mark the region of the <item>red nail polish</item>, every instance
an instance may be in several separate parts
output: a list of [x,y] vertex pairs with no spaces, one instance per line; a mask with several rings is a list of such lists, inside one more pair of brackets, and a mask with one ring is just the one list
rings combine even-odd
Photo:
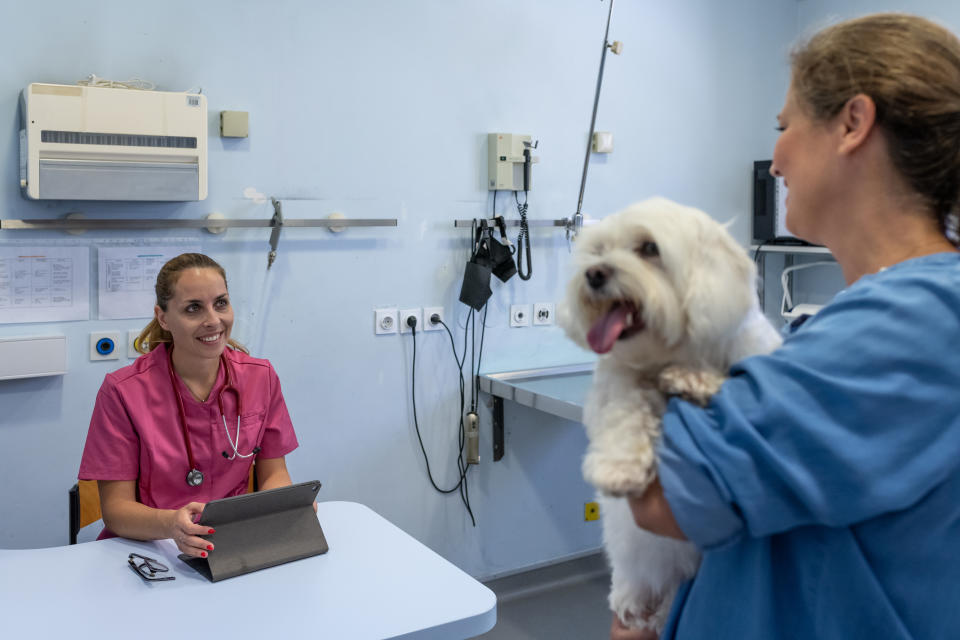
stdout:
[[201,552],[201,557],[204,557],[204,559],[207,555],[207,553],[205,552]]
[[213,546],[212,545],[208,545],[207,548],[207,550],[213,550]]
[[210,530],[209,528],[208,534],[214,534],[215,532],[215,530],[211,528]]

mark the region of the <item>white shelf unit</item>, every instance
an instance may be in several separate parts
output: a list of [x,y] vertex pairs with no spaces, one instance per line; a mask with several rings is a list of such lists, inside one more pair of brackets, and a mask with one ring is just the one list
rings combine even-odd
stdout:
[[803,254],[824,256],[833,259],[829,249],[822,246],[804,245],[772,244],[750,245],[750,252],[754,256],[757,265],[759,284],[758,294],[761,310],[765,310],[765,292],[766,286],[765,274],[766,258],[768,254],[779,254],[783,256],[784,267],[792,266],[795,255]]
[[[761,253],[807,254],[823,254],[830,255],[829,249],[823,246],[801,245],[768,245],[766,244],[759,247]],[[760,245],[751,245],[750,250],[755,253]]]

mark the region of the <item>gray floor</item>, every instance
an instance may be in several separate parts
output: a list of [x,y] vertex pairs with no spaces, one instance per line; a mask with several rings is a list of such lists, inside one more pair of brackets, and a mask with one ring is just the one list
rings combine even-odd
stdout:
[[577,560],[485,583],[497,594],[498,621],[492,631],[477,637],[482,640],[535,640],[546,639],[569,640],[606,640],[609,636],[611,616],[606,600],[609,588],[609,575],[601,555],[597,554]]

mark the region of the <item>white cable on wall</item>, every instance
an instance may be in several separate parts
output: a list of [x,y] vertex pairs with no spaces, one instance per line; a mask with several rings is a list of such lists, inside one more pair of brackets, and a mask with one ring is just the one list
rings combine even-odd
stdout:
[[153,90],[157,87],[154,83],[138,78],[132,78],[126,81],[115,81],[99,77],[94,74],[90,74],[86,78],[76,81],[78,85],[97,87],[133,89],[138,90]]
[[[77,81],[77,85],[105,88],[117,88],[150,91],[156,89],[156,84],[152,82],[135,77],[125,81],[117,81],[99,77],[95,74],[90,74],[85,78]],[[202,87],[196,87],[196,89],[192,88],[182,92],[191,94],[198,93],[202,93]]]
[[795,271],[821,266],[838,266],[838,263],[831,261],[819,261],[816,262],[794,265],[784,268],[781,274],[781,280],[782,294],[780,315],[786,320],[793,320],[798,314],[793,312],[795,308],[789,288],[789,274]]

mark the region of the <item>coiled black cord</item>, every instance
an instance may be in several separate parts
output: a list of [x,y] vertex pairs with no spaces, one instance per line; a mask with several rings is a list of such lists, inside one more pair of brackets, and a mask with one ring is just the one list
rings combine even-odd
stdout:
[[[525,198],[524,202],[520,204],[518,192],[514,192],[520,218],[520,231],[518,235],[517,246],[517,269],[519,277],[525,281],[530,279],[532,275],[531,254],[530,249],[529,228],[527,218],[528,203],[527,200],[527,192],[524,192]],[[526,273],[524,273],[523,264],[523,260],[524,248],[526,253]]]

